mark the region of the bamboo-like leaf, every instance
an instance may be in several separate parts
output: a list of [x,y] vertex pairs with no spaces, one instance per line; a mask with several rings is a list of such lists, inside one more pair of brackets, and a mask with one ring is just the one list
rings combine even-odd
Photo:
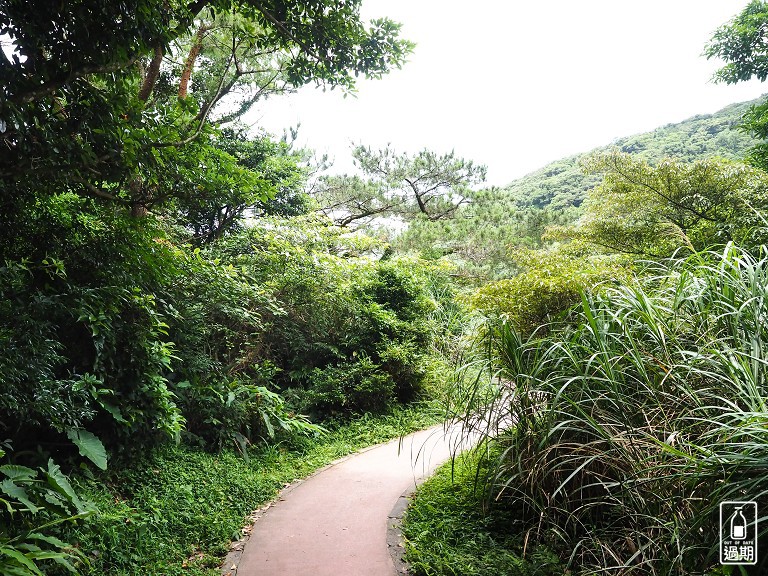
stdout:
[[[17,562],[21,566],[28,570],[27,574],[32,574],[36,576],[44,576],[42,572],[37,567],[28,557],[17,550],[9,546],[4,546],[0,545],[0,557],[5,556]],[[25,572],[19,572],[23,574]]]

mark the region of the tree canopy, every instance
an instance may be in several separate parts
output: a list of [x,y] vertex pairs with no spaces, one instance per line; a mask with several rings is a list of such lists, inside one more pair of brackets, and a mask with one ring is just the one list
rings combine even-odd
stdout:
[[121,3],[96,0],[74,3],[8,1],[0,9],[0,36],[6,40],[0,59],[0,149],[1,196],[10,212],[34,194],[70,191],[123,205],[138,215],[170,200],[194,197],[214,165],[263,199],[275,192],[254,184],[232,156],[215,145],[217,128],[236,120],[266,94],[292,90],[308,83],[353,90],[357,76],[378,77],[403,63],[413,44],[398,37],[399,25],[385,18],[365,24],[360,17],[360,0],[345,2],[252,1],[202,1],[188,3],[163,0],[133,0]]
[[764,172],[743,164],[714,158],[704,159],[691,163],[668,159],[654,167],[627,154],[616,151],[594,155],[585,162],[585,170],[604,174],[602,184],[590,191],[583,216],[571,234],[606,249],[651,258],[665,258],[681,247],[697,251],[713,249],[732,240],[748,246],[759,245],[764,239],[761,231],[764,224],[760,215],[768,208],[768,180]]
[[[766,33],[768,26],[768,2],[761,0],[752,0],[743,10],[730,21],[719,28],[706,48],[705,53],[708,58],[718,57],[727,63],[717,71],[714,77],[715,81],[733,84],[755,78],[763,82],[768,78],[768,40]],[[748,160],[764,169],[768,167],[768,99],[751,106],[744,116],[741,125],[742,129],[762,141],[755,145],[750,152]]]
[[453,152],[441,155],[426,149],[414,155],[398,153],[389,147],[377,150],[361,145],[354,148],[353,155],[356,164],[363,174],[325,177],[315,193],[321,211],[342,226],[369,223],[375,219],[390,216],[410,220],[417,216],[433,221],[445,219],[453,215],[459,206],[468,203],[472,188],[486,180],[486,167],[459,157]]

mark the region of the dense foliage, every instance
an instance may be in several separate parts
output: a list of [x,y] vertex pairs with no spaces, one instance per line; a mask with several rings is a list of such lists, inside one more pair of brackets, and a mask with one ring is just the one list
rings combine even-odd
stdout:
[[[647,574],[701,573],[718,565],[717,505],[724,500],[756,499],[763,506],[768,492],[764,467],[768,442],[764,429],[766,347],[764,322],[768,259],[729,247],[721,254],[704,254],[658,265],[653,273],[596,294],[588,294],[566,323],[550,327],[550,334],[523,337],[508,324],[494,325],[487,333],[488,367],[494,378],[495,420],[479,424],[491,434],[502,420],[516,423],[496,439],[502,452],[489,476],[491,495],[513,511],[518,530],[559,550],[579,575],[601,568],[615,571],[634,569]],[[455,397],[463,400],[477,394],[475,380]]]
[[[457,275],[478,286],[489,280],[507,280],[526,270],[518,264],[520,251],[547,247],[563,236],[547,233],[550,228],[562,229],[575,223],[588,208],[583,204],[588,197],[597,209],[614,210],[603,219],[613,226],[613,217],[630,202],[629,198],[621,208],[613,201],[602,207],[602,199],[609,193],[610,185],[600,186],[606,173],[616,175],[617,171],[609,167],[609,158],[627,158],[624,164],[647,165],[646,172],[672,170],[684,173],[687,162],[699,161],[710,166],[715,178],[727,179],[725,175],[717,176],[724,162],[713,158],[740,160],[756,140],[737,128],[751,103],[731,105],[712,115],[699,115],[682,122],[665,126],[651,132],[618,139],[610,145],[596,150],[556,161],[504,187],[469,191],[466,198],[468,202],[457,207],[452,218],[435,221],[423,218],[410,221],[408,227],[391,240],[397,250],[417,253],[426,258],[443,258],[457,266]],[[643,221],[638,220],[632,229],[622,228],[624,235],[634,235],[641,231],[647,240],[658,233],[658,226],[645,229]],[[621,216],[625,222],[645,205],[638,201],[630,212]],[[733,168],[746,179],[745,167]],[[596,235],[590,234],[590,241],[598,240]],[[744,218],[754,214],[750,209]]]
[[714,249],[734,240],[744,247],[758,247],[765,242],[766,185],[768,181],[764,172],[737,162],[714,158],[703,159],[688,163],[668,158],[654,167],[625,153],[595,154],[585,162],[586,169],[603,173],[603,182],[588,193],[583,216],[571,235],[598,246],[603,250],[656,259],[666,257],[681,249],[696,251]]
[[[399,25],[385,18],[366,23],[360,17],[360,2],[250,2],[139,0],[121,4],[92,0],[77,3],[11,1],[0,4],[0,149],[0,368],[4,380],[0,400],[1,480],[0,563],[4,574],[39,574],[55,565],[74,570],[88,566],[82,553],[57,537],[62,524],[81,520],[87,509],[49,455],[66,467],[113,466],[128,467],[172,441],[211,450],[237,450],[246,460],[256,444],[274,444],[298,435],[318,435],[329,417],[381,411],[418,397],[427,378],[433,323],[420,321],[439,307],[429,293],[432,272],[399,260],[377,261],[385,249],[363,239],[346,241],[326,223],[257,223],[258,219],[301,216],[311,209],[305,190],[309,155],[267,135],[245,129],[236,121],[260,99],[311,83],[353,92],[357,76],[376,78],[402,65],[413,44],[399,37]],[[121,571],[139,557],[127,549]],[[96,519],[85,520],[101,536]]]
[[438,326],[430,321],[430,315],[436,308],[449,305],[451,295],[437,290],[445,281],[441,270],[410,259],[388,257],[384,248],[371,239],[310,219],[303,224],[295,219],[288,221],[273,221],[263,227],[253,227],[240,235],[230,237],[218,247],[222,262],[250,274],[255,284],[272,293],[279,302],[280,312],[271,315],[269,338],[259,346],[259,355],[275,370],[274,381],[296,403],[296,407],[319,416],[364,411],[381,411],[393,400],[408,401],[417,396],[426,375],[425,365]]
[[467,299],[472,307],[486,316],[501,319],[522,333],[529,334],[541,326],[561,317],[575,304],[579,301],[584,290],[605,283],[609,283],[628,276],[627,260],[596,252],[588,247],[574,243],[564,247],[536,250],[518,250],[513,256],[520,270],[514,277],[486,283],[472,292]]
[[271,2],[203,0],[188,3],[157,0],[137,0],[121,5],[102,0],[92,0],[74,5],[48,2],[44,6],[20,1],[5,2],[0,10],[0,34],[7,49],[0,52],[0,67],[4,81],[0,98],[0,142],[4,151],[0,164],[4,212],[17,216],[36,195],[73,191],[124,206],[138,214],[173,199],[181,203],[195,199],[197,187],[207,187],[209,170],[219,167],[232,188],[258,189],[258,178],[239,168],[231,155],[216,146],[218,127],[236,120],[264,95],[288,91],[309,83],[353,89],[357,75],[377,77],[402,64],[413,45],[398,38],[399,26],[386,18],[365,24],[360,17],[360,2]]
[[[424,150],[413,156],[359,146],[352,152],[363,176],[322,177],[309,195],[309,153],[237,122],[259,99],[314,83],[353,92],[357,76],[376,78],[401,65],[413,47],[390,19],[362,22],[359,1],[133,0],[34,3],[12,0],[0,4],[0,370],[0,573],[26,576],[47,573],[205,573],[243,522],[241,517],[285,482],[364,442],[388,437],[397,426],[376,413],[414,425],[433,421],[432,409],[410,412],[402,407],[436,392],[446,361],[477,355],[454,392],[451,411],[496,436],[492,458],[480,458],[474,471],[500,503],[488,518],[477,513],[481,492],[469,493],[470,468],[461,468],[462,489],[445,501],[448,479],[420,500],[430,506],[456,506],[466,519],[433,510],[408,536],[426,573],[436,561],[443,573],[556,571],[552,550],[577,574],[603,569],[677,574],[714,566],[712,508],[724,498],[765,498],[765,308],[768,262],[764,256],[766,198],[765,143],[765,104],[747,103],[615,142],[610,149],[561,160],[502,189],[479,190],[486,168],[465,159]],[[707,53],[727,61],[718,78],[728,83],[766,75],[760,37],[768,19],[766,4],[756,0],[714,36]],[[440,559],[428,549],[447,525],[458,553]],[[375,223],[400,228],[384,243]],[[469,334],[481,342],[472,352],[462,348]],[[319,439],[331,429],[328,454]],[[488,554],[469,553],[469,541]]]

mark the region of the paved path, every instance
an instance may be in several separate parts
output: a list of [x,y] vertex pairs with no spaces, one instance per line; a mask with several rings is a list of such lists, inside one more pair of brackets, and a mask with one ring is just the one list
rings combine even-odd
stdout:
[[441,426],[419,432],[398,440],[362,451],[327,468],[284,492],[278,503],[268,509],[256,522],[237,566],[232,572],[238,576],[392,576],[396,571],[387,546],[387,519],[401,495],[415,487],[418,482],[433,472],[437,466],[448,459],[458,440],[456,431],[446,433]]

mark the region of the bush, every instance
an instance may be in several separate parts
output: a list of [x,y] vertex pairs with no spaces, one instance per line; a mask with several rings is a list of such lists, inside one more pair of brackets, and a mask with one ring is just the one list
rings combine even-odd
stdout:
[[61,263],[47,260],[36,264],[29,261],[7,262],[0,268],[0,369],[4,382],[3,393],[0,397],[0,418],[5,434],[49,425],[60,431],[70,427],[79,427],[90,421],[95,413],[95,404],[84,384],[89,380],[83,375],[67,375],[64,369],[67,361],[64,344],[57,336],[58,327],[56,319],[60,316],[66,298],[52,289],[36,288],[38,284],[62,279],[64,272]]
[[513,278],[488,283],[474,292],[469,299],[470,306],[486,315],[500,318],[522,333],[529,334],[542,325],[563,317],[568,310],[579,303],[582,291],[601,282],[627,277],[627,272],[618,258],[591,253],[574,245],[546,250],[519,250],[514,257],[522,271]]
[[356,362],[322,368],[315,368],[309,376],[305,391],[298,396],[300,409],[311,414],[319,414],[325,416],[348,415],[354,413],[384,413],[393,401],[395,385],[390,375],[383,371],[368,358],[362,358]]
[[[298,409],[311,411],[318,419],[331,415],[385,410],[395,401],[407,402],[419,396],[435,331],[430,316],[435,307],[426,281],[433,272],[410,260],[375,260],[371,255],[376,246],[373,240],[314,222],[273,220],[197,250],[175,244],[160,220],[149,216],[139,220],[109,212],[81,198],[62,195],[43,200],[29,219],[41,228],[29,228],[38,258],[9,260],[0,270],[0,366],[7,377],[7,391],[0,400],[0,419],[9,435],[31,447],[87,431],[101,438],[114,454],[140,450],[181,435],[212,450],[234,442],[240,449],[277,431],[314,433],[318,430],[294,412]],[[6,255],[19,254],[30,247],[20,240],[5,247]],[[291,389],[292,406],[277,396]],[[45,229],[55,241],[45,241]]]
[[114,444],[129,435],[138,434],[150,443],[161,433],[173,436],[178,433],[183,422],[165,378],[173,353],[173,344],[166,339],[167,327],[154,296],[137,287],[100,286],[94,287],[79,285],[68,276],[69,269],[61,262],[52,258],[37,262],[7,262],[0,270],[0,292],[4,297],[0,312],[6,328],[0,331],[0,363],[7,377],[7,389],[0,403],[1,420],[16,437],[30,443],[41,437],[40,432],[50,427],[61,433],[68,429],[87,427]]
[[221,450],[228,445],[237,449],[247,458],[247,447],[251,444],[267,439],[273,440],[279,432],[286,433],[319,434],[323,429],[307,421],[304,416],[298,415],[288,409],[282,397],[262,386],[247,382],[232,381],[227,383],[214,383],[204,386],[183,382],[177,385],[181,398],[181,406],[187,417],[188,426],[185,435],[191,442]]
[[272,295],[280,309],[280,313],[270,313],[268,333],[255,356],[277,367],[273,380],[279,390],[285,391],[296,410],[309,412],[318,419],[333,415],[384,411],[393,401],[407,402],[419,396],[426,373],[427,360],[437,329],[430,316],[436,305],[429,291],[429,275],[440,273],[421,262],[403,259],[376,260],[370,257],[371,240],[358,236],[345,235],[343,231],[327,225],[293,219],[289,224],[275,220],[270,226],[256,227],[229,239],[215,250],[223,261],[241,270]]
[[[768,431],[765,426],[766,367],[768,363],[768,327],[763,320],[768,312],[768,262],[729,246],[723,254],[680,260],[659,267],[655,276],[606,290],[600,295],[585,296],[573,326],[561,327],[545,337],[523,337],[506,323],[488,331],[491,370],[497,380],[497,409],[488,423],[487,413],[468,422],[487,430],[489,436],[509,422],[516,423],[498,438],[504,450],[492,474],[495,497],[517,510],[534,542],[547,542],[558,548],[578,574],[606,573],[699,574],[718,565],[717,506],[724,500],[757,500],[761,507],[768,497]],[[768,530],[760,525],[760,547],[764,547]],[[762,559],[761,574],[768,563]]]

